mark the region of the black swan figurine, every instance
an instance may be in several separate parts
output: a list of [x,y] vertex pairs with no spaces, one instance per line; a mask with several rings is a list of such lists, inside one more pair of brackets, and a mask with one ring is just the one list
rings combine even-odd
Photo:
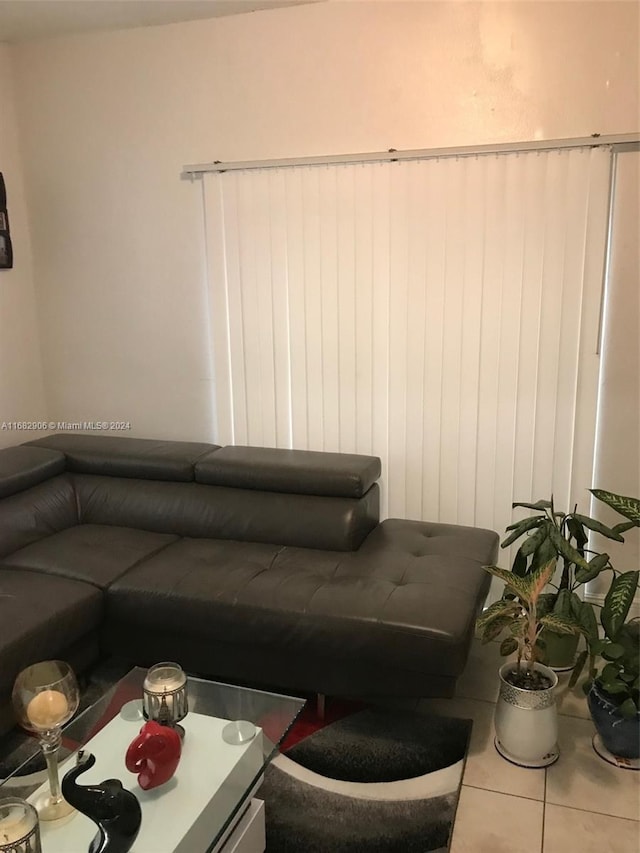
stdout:
[[77,784],[77,778],[92,767],[96,762],[95,755],[81,750],[77,756],[76,766],[65,774],[61,784],[62,793],[66,801],[97,824],[98,830],[88,849],[88,853],[126,853],[131,849],[139,831],[142,817],[140,805],[135,795],[124,788],[121,782],[115,779],[105,780],[99,784],[85,786]]

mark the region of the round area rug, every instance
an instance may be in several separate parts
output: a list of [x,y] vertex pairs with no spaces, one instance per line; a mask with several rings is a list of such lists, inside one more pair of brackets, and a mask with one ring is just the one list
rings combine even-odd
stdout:
[[388,710],[369,709],[345,717],[315,732],[275,759],[268,768],[258,796],[266,801],[267,853],[433,853],[446,851],[450,842],[472,722],[468,720]]

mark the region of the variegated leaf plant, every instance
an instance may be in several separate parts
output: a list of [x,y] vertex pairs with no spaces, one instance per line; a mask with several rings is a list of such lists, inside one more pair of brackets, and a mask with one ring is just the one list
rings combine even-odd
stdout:
[[484,566],[486,571],[503,581],[506,587],[505,596],[485,610],[477,621],[477,629],[481,634],[483,644],[499,637],[506,629],[510,634],[501,642],[500,651],[504,657],[516,651],[518,655],[518,669],[525,660],[527,669],[532,670],[534,662],[541,656],[538,641],[541,632],[545,627],[561,634],[573,634],[582,632],[579,623],[570,616],[565,616],[551,612],[543,614],[539,612],[538,605],[541,594],[553,576],[556,565],[554,558],[523,577],[496,566]]

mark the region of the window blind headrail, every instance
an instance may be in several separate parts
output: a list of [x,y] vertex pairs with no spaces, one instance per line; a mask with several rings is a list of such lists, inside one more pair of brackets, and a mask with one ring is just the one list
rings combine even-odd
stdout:
[[206,173],[221,173],[229,171],[247,171],[263,169],[289,168],[299,166],[352,165],[356,164],[379,163],[446,158],[451,157],[469,157],[496,154],[508,154],[520,152],[563,150],[569,149],[628,146],[640,144],[640,131],[623,134],[615,134],[603,136],[596,134],[586,137],[491,144],[475,146],[463,146],[426,149],[400,150],[390,149],[385,152],[375,152],[334,155],[237,161],[215,161],[184,166],[182,176],[191,178]]

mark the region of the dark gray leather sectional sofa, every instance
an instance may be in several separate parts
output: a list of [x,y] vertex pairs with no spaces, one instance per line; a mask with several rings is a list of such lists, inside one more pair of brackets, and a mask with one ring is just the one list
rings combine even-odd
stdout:
[[185,669],[218,678],[335,695],[450,695],[465,664],[477,614],[487,593],[489,578],[481,566],[495,560],[498,536],[482,529],[400,520],[378,521],[380,461],[375,457],[95,436],[66,433],[0,451],[0,703],[5,709],[16,672],[33,661],[62,656],[81,670],[101,655],[116,653],[141,666],[169,658],[180,661]]

